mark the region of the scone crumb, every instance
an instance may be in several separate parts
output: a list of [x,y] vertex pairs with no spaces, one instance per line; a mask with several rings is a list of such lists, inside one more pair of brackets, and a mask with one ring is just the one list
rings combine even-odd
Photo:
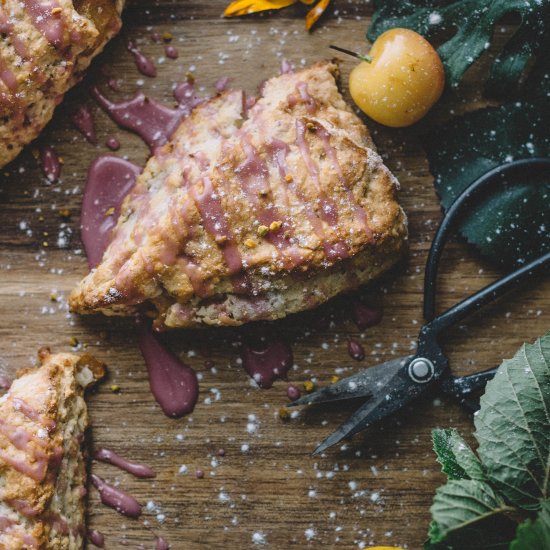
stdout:
[[290,416],[290,413],[288,409],[284,407],[283,407],[279,409],[278,414],[279,418],[284,421],[289,420]]

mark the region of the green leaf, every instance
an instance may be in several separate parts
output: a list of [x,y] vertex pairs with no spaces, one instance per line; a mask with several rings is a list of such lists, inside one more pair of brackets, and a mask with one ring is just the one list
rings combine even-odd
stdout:
[[442,466],[442,471],[447,475],[450,480],[470,479],[482,481],[487,480],[482,468],[478,459],[472,450],[455,429],[434,429],[432,433],[433,446],[439,462]]
[[502,513],[510,510],[502,498],[493,490],[489,484],[475,480],[451,480],[444,486],[437,489],[431,509],[433,521],[429,533],[430,541],[425,547],[432,549],[446,548],[457,549],[470,549],[507,548],[514,535],[515,525]]
[[[507,161],[538,156],[550,157],[550,99],[538,99],[531,102],[516,102],[478,110],[462,117],[458,117],[431,132],[425,139],[425,147],[442,205],[446,209],[469,184],[489,170]],[[460,226],[461,233],[485,255],[497,262],[505,264],[522,264],[550,249],[550,175],[544,179],[528,180],[488,194],[465,215]]]
[[479,443],[478,453],[490,483],[498,489],[510,503],[525,509],[539,509],[543,500],[549,499],[550,455],[550,332],[532,344],[524,344],[513,358],[503,361],[494,378],[487,384],[485,393],[480,402],[480,410],[474,421],[476,429],[475,436]]
[[535,521],[529,519],[519,525],[516,538],[510,546],[510,550],[538,550],[550,548],[550,500],[546,500],[543,504],[541,509]]
[[537,64],[545,64],[548,48],[548,34],[550,34],[550,0],[453,0],[376,0],[376,9],[367,37],[373,41],[384,31],[394,27],[406,27],[414,30],[429,38],[453,34],[442,43],[438,50],[446,69],[448,81],[452,86],[457,86],[466,70],[487,50],[492,41],[496,23],[506,14],[513,12],[521,14],[521,22],[515,34],[510,38],[492,65],[489,86],[500,93],[508,93],[516,88],[528,62],[532,57],[537,56]]

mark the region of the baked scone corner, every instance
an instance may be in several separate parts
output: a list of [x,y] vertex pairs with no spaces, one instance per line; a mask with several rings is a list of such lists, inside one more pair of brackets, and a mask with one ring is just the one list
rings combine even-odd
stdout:
[[85,517],[86,471],[82,446],[89,421],[83,390],[104,377],[105,366],[90,355],[77,355],[70,353],[51,354],[47,347],[39,350],[39,367],[21,370],[7,392],[0,399],[0,548],[15,550],[38,548],[45,550],[81,550],[85,545]]

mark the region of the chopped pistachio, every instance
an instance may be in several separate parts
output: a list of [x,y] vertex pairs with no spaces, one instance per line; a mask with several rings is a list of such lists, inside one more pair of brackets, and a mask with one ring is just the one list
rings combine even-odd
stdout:
[[333,375],[330,380],[332,385],[336,383],[340,380],[339,376],[335,375]]
[[75,336],[71,336],[69,340],[70,345],[73,347],[77,347],[79,343],[79,341]]
[[115,210],[115,208],[113,207],[109,207],[105,212],[105,216],[110,216],[114,214]]
[[244,243],[248,248],[254,248],[257,246],[256,242],[252,239],[249,238],[245,240]]
[[279,220],[271,222],[269,229],[271,231],[277,231],[282,225],[282,221]]
[[303,383],[304,390],[308,393],[311,393],[315,388],[315,386],[313,382],[309,380]]
[[260,225],[257,230],[257,234],[261,237],[264,237],[269,232],[269,228],[268,227],[264,225]]

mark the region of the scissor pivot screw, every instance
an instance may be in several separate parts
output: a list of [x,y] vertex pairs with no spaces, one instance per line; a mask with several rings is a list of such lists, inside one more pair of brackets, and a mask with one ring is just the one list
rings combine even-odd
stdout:
[[423,358],[415,358],[410,364],[408,368],[408,374],[412,380],[418,383],[426,383],[432,380],[435,370],[433,363],[429,359]]

